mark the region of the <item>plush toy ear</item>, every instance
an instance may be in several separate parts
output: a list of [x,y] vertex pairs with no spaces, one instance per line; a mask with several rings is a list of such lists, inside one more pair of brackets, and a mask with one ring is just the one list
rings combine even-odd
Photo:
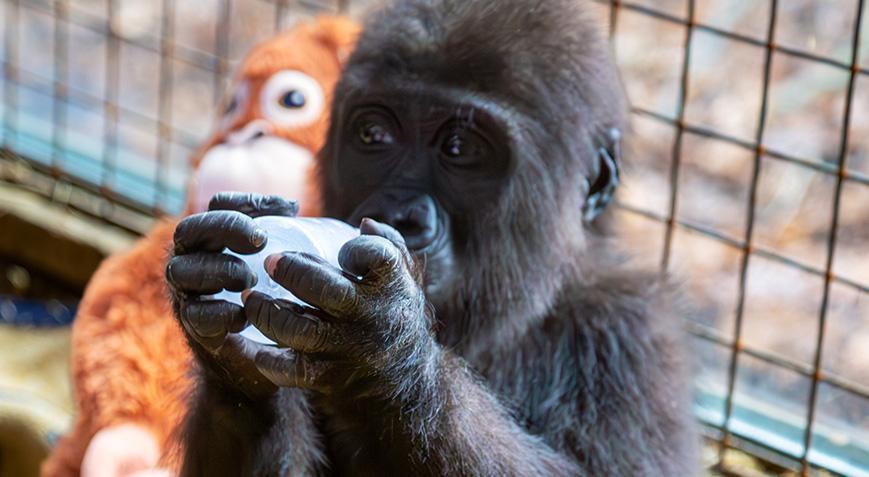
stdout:
[[318,39],[331,50],[334,51],[340,65],[344,65],[352,52],[359,34],[361,31],[361,26],[356,22],[346,17],[338,16],[321,16],[316,18],[314,26],[318,33]]
[[620,144],[621,140],[621,132],[614,128],[607,131],[605,144],[599,146],[596,152],[597,168],[597,176],[593,180],[587,179],[588,187],[588,193],[583,208],[583,219],[587,222],[591,222],[600,215],[611,200],[620,181],[619,168],[618,164],[621,160]]

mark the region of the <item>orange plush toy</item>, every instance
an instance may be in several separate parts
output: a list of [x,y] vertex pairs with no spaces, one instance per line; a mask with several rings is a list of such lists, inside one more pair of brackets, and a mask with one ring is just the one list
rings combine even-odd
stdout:
[[[185,339],[170,310],[170,304],[164,282],[164,269],[176,220],[162,220],[128,252],[107,259],[93,277],[85,293],[73,326],[72,369],[78,414],[71,432],[61,439],[41,470],[45,476],[72,476],[171,475],[177,467],[178,445],[176,430],[186,411],[186,396],[191,385],[190,367],[192,362]],[[351,20],[335,17],[321,17],[258,45],[243,63],[234,82],[234,92],[213,134],[193,160],[194,172],[190,182],[186,214],[205,210],[210,196],[223,189],[278,194],[299,198],[303,214],[317,214],[319,202],[310,177],[316,152],[322,146],[327,128],[331,92],[358,33],[358,26]]]

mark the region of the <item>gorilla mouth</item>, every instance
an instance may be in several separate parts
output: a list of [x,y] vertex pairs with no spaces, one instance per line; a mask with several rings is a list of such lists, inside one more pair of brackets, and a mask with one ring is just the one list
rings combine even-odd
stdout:
[[415,255],[419,255],[424,258],[429,255],[437,256],[448,246],[450,242],[448,233],[449,227],[448,221],[442,213],[438,212],[433,229],[433,236],[428,243],[421,247],[414,248],[409,246],[409,250]]
[[448,220],[439,213],[434,239],[424,247],[410,250],[422,278],[426,295],[430,297],[436,296],[449,284],[449,278],[452,274],[454,259],[454,252],[451,245]]
[[349,219],[350,224],[357,225],[366,217],[391,226],[401,234],[409,251],[416,253],[429,254],[448,243],[448,218],[438,203],[430,194],[413,189],[397,189],[393,188],[373,194],[356,207]]

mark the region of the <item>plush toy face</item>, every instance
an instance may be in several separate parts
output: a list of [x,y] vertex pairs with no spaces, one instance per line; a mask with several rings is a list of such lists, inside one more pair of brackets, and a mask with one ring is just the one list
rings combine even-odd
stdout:
[[254,48],[242,65],[234,80],[232,94],[225,100],[224,113],[219,119],[211,137],[193,160],[194,171],[189,188],[187,213],[206,211],[209,199],[217,192],[228,190],[277,194],[300,201],[303,215],[316,215],[319,210],[318,190],[311,186],[314,158],[323,143],[328,124],[328,113],[333,88],[340,75],[343,59],[349,54],[359,30],[355,22],[337,17],[321,17],[314,21],[298,25],[288,32],[267,41]]

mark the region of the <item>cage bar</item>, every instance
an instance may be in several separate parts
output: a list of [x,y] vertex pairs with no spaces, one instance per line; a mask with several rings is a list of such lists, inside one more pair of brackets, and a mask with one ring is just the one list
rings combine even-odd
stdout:
[[[654,211],[617,201],[616,206],[623,212],[642,216],[665,226],[660,265],[665,272],[670,266],[675,233],[682,231],[706,237],[739,252],[738,280],[732,336],[692,320],[685,323],[686,331],[704,344],[728,350],[722,423],[706,423],[718,445],[718,472],[732,476],[723,459],[729,448],[740,448],[753,453],[779,453],[783,451],[733,429],[737,375],[744,367],[742,356],[806,377],[810,382],[800,453],[786,455],[804,475],[820,466],[811,453],[817,429],[820,386],[826,385],[869,400],[869,385],[823,369],[822,363],[833,285],[842,285],[862,296],[869,294],[869,285],[834,271],[844,187],[846,183],[869,188],[869,174],[848,168],[848,148],[858,79],[869,76],[869,66],[859,63],[866,0],[855,0],[857,12],[853,31],[848,32],[852,48],[849,61],[776,43],[776,31],[783,3],[769,0],[770,16],[763,39],[698,21],[696,0],[685,0],[685,14],[674,14],[638,0],[595,0],[608,9],[610,38],[618,37],[621,13],[627,11],[683,28],[675,113],[665,114],[633,105],[631,115],[648,119],[674,130],[666,176],[668,189],[665,212]],[[179,94],[175,87],[176,62],[205,73],[213,86],[213,103],[221,102],[234,59],[230,47],[233,14],[244,6],[243,2],[217,0],[214,52],[179,43],[176,37],[176,0],[161,0],[162,13],[159,29],[135,37],[116,30],[119,0],[107,0],[105,18],[82,10],[69,0],[4,0],[4,31],[2,142],[0,178],[43,194],[74,209],[128,229],[143,232],[142,218],[165,214],[170,191],[169,176],[172,144],[194,149],[202,138],[173,123],[173,100]],[[796,58],[847,73],[842,128],[835,160],[827,162],[804,153],[772,147],[765,143],[770,100],[772,65],[780,57]],[[757,128],[749,140],[686,120],[692,64],[692,50],[697,32],[762,49],[764,56],[761,96]],[[776,162],[793,165],[834,180],[830,220],[822,263],[814,265],[755,243],[758,187],[763,166]],[[822,279],[823,285],[811,363],[802,362],[761,347],[746,345],[744,328],[749,272],[753,258],[762,258]],[[752,158],[744,233],[737,236],[679,217],[679,176],[683,165],[685,140],[691,135],[733,145],[751,153]],[[126,125],[157,139],[153,200],[143,202],[117,190],[120,120]],[[103,115],[101,171],[98,181],[82,178],[64,167],[70,106],[100,110]],[[157,119],[119,103],[120,61],[123,48],[131,46],[159,56]],[[21,125],[22,91],[33,91],[51,98],[51,155],[47,164],[15,153],[22,139]],[[68,48],[71,27],[81,28],[106,40],[104,87],[101,93],[88,92],[71,84],[69,65],[76,60]],[[52,78],[23,67],[21,60],[22,9],[52,16],[54,53]],[[287,17],[294,9],[348,12],[350,0],[261,0],[274,7],[274,32],[284,29]]]
[[842,190],[847,164],[854,94],[860,55],[859,57],[864,0],[857,0],[854,31],[852,37],[851,64],[842,123],[842,130],[837,161],[838,173],[836,180],[831,222],[829,231],[823,293],[819,313],[817,338],[814,356],[804,438],[803,451],[801,458],[802,476],[808,476],[811,466],[808,457],[811,450],[817,402],[818,387],[822,377],[821,363],[825,337],[831,284],[833,280],[833,267],[838,233]]
[[665,273],[669,267],[678,203],[679,181],[679,174],[682,157],[683,136],[685,132],[684,122],[689,88],[691,61],[691,50],[695,18],[695,0],[688,0],[688,21],[686,25],[683,52],[683,59],[681,67],[677,111],[675,124],[676,132],[672,149],[671,162],[669,174],[669,187],[670,191],[668,216],[667,217],[661,263],[661,268]]

